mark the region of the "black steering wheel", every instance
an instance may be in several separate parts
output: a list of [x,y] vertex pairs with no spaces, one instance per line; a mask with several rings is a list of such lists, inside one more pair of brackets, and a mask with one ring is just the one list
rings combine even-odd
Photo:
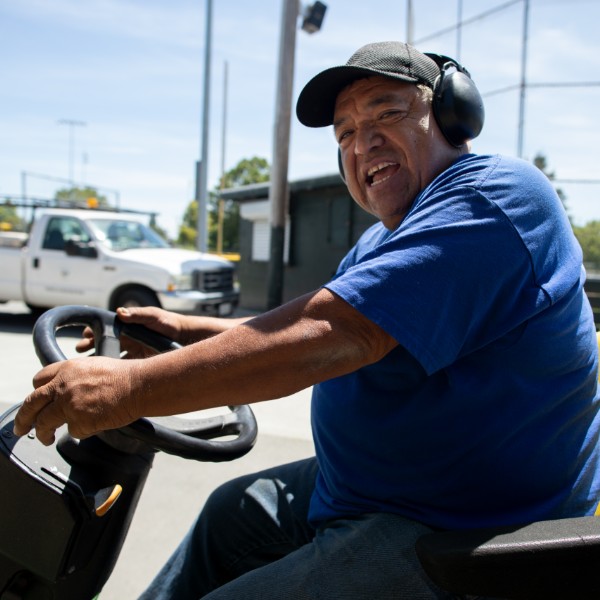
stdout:
[[[230,407],[230,413],[201,419],[187,419],[172,417],[143,418],[117,430],[128,437],[136,439],[155,449],[186,458],[216,462],[232,460],[246,454],[253,446],[257,436],[257,424],[251,409],[246,405]],[[119,320],[116,313],[97,308],[73,305],[66,305],[47,310],[37,321],[33,330],[33,341],[37,355],[43,366],[67,359],[57,343],[56,333],[59,329],[67,327],[88,326],[94,331],[95,354],[115,358],[120,358],[119,335],[124,334],[160,352],[171,351],[182,346],[158,333],[137,324],[127,324]],[[219,440],[215,438],[232,437],[233,439]]]

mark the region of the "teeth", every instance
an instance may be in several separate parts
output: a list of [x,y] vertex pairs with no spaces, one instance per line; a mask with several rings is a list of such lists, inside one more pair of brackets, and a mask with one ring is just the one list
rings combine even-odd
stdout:
[[370,187],[373,187],[378,185],[388,180],[391,176],[392,175],[389,175],[385,177],[376,181],[372,181],[370,185]]
[[371,188],[372,187],[378,185],[386,181],[392,176],[390,175],[386,176],[376,181],[374,181],[373,177],[376,173],[385,168],[389,166],[392,166],[397,163],[387,162],[382,162],[370,168],[367,173],[367,181]]
[[385,162],[377,165],[369,169],[367,175],[371,176],[380,170],[388,166],[395,164],[390,162]]

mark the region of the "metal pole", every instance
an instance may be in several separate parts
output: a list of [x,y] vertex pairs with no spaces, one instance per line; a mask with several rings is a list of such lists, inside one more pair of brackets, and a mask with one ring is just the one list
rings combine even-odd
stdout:
[[289,196],[288,171],[292,94],[293,83],[297,19],[299,12],[299,0],[283,0],[280,38],[275,120],[269,199],[271,208],[271,228],[270,259],[268,273],[268,292],[267,305],[270,310],[282,304],[283,292],[285,227]]
[[457,7],[457,37],[456,42],[457,46],[456,53],[456,59],[459,63],[461,59],[462,34],[462,19],[463,9],[462,11],[463,5],[462,0],[458,0]]
[[198,209],[197,214],[197,247],[200,252],[207,252],[207,212],[208,196],[207,183],[208,161],[209,117],[210,93],[210,70],[211,48],[212,26],[212,0],[206,0],[206,24],[204,68],[203,106],[201,150],[201,158],[197,170],[196,200]]
[[407,0],[407,12],[406,35],[406,43],[412,45],[414,38],[414,16],[412,2],[411,0]]
[[71,188],[75,187],[74,186],[74,163],[75,147],[74,128],[77,126],[86,126],[86,122],[70,119],[62,119],[57,122],[62,125],[67,125],[69,128],[69,159],[68,163],[69,169],[69,178],[68,178]]
[[224,202],[221,193],[225,185],[225,167],[226,145],[227,104],[228,84],[228,64],[225,60],[224,65],[223,98],[222,136],[221,151],[221,177],[219,189],[220,191],[218,202],[218,216],[217,239],[217,253],[223,254],[223,237],[224,215]]
[[523,24],[522,45],[521,72],[519,111],[518,138],[517,149],[517,156],[523,159],[524,143],[525,106],[526,98],[526,91],[527,85],[526,78],[527,56],[528,32],[529,10],[529,0],[524,0]]

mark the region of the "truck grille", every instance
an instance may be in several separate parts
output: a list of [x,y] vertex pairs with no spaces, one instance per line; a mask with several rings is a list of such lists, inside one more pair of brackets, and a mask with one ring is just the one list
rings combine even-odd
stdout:
[[233,288],[233,269],[220,269],[222,270],[208,271],[203,271],[197,270],[193,272],[193,288],[205,292],[212,292],[231,291]]

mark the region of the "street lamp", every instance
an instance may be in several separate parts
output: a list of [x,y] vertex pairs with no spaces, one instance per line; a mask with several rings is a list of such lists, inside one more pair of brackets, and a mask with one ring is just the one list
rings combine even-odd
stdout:
[[320,30],[326,12],[327,6],[321,2],[318,1],[313,4],[305,7],[303,17],[302,30],[310,34],[314,33]]
[[[285,222],[288,209],[289,190],[288,185],[288,169],[292,97],[297,21],[300,14],[300,5],[298,0],[283,0],[279,53],[275,122],[273,144],[273,153],[270,179],[269,198],[271,210],[271,224],[270,256],[268,272],[268,291],[267,306],[269,310],[282,304],[283,290],[285,231]],[[303,10],[302,14],[303,18],[302,29],[310,34],[320,30],[327,6],[321,2],[316,2]]]

